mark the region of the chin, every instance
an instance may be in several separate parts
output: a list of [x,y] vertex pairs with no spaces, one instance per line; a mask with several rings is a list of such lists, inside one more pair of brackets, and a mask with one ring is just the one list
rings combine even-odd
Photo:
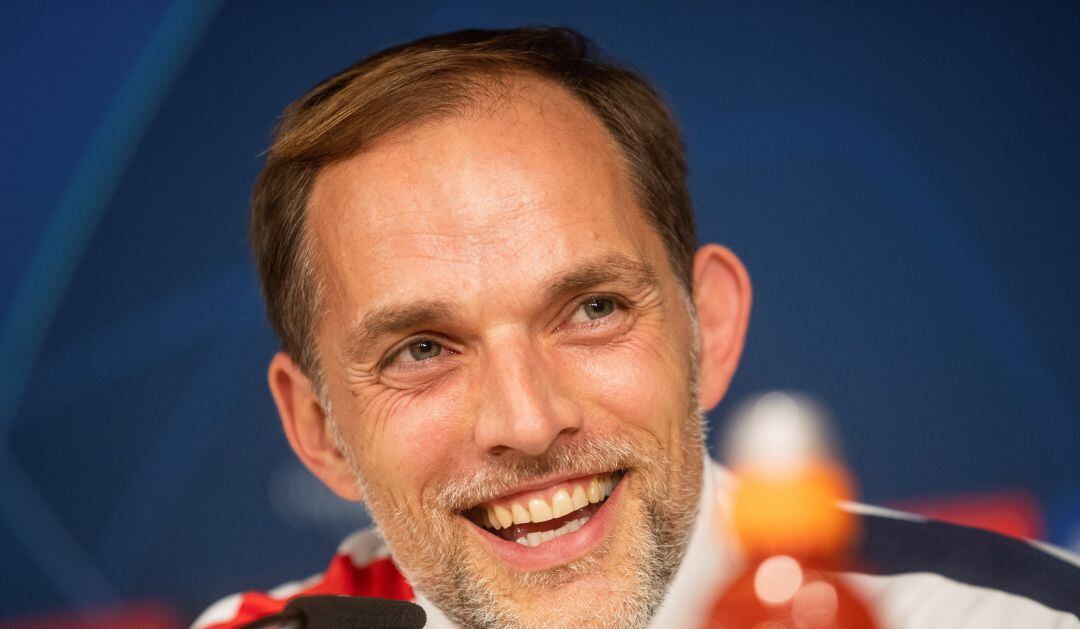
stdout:
[[[369,506],[401,570],[416,590],[462,627],[573,627],[584,626],[643,627],[657,610],[682,559],[694,523],[700,490],[701,459],[670,461],[624,447],[625,456],[566,456],[567,463],[490,490],[463,492],[475,497],[428,510],[423,518],[387,507],[378,497],[386,493],[369,492]],[[545,501],[529,519],[514,504],[527,508],[535,500]],[[520,520],[506,523],[507,512],[517,512]],[[470,489],[485,484],[470,478]],[[579,484],[587,497],[582,503]]]
[[663,587],[658,590],[652,587],[655,583],[634,557],[628,556],[618,562],[613,552],[596,563],[586,559],[561,568],[527,575],[523,578],[499,578],[478,583],[471,601],[436,602],[451,618],[465,627],[542,627],[549,629],[589,626],[622,627],[637,627],[646,625],[662,599]]
[[[582,540],[568,539],[563,544],[592,544],[584,554],[564,563],[535,570],[520,570],[492,552],[488,533],[465,528],[467,556],[461,566],[471,566],[472,570],[456,572],[458,577],[471,580],[467,586],[448,591],[437,586],[432,591],[417,582],[421,590],[452,619],[466,627],[578,627],[582,626],[637,627],[645,625],[659,606],[682,555],[681,549],[674,554],[661,550],[671,541],[656,531],[661,521],[633,491],[633,477],[631,473],[615,490],[594,517],[591,530],[585,524]],[[590,534],[599,536],[593,545]],[[566,548],[553,548],[551,552],[562,551]]]

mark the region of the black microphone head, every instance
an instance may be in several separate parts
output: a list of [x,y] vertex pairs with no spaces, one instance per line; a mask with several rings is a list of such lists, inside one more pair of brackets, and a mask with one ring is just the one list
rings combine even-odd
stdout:
[[419,605],[406,601],[378,598],[335,595],[298,597],[286,605],[284,612],[298,614],[302,619],[298,626],[304,629],[351,629],[355,628],[420,629],[426,624],[426,614]]

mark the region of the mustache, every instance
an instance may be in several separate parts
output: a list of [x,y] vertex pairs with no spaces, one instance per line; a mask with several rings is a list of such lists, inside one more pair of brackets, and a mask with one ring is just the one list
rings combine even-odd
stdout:
[[627,437],[581,439],[554,447],[539,456],[517,456],[486,461],[463,476],[449,479],[435,491],[434,503],[452,512],[460,512],[513,491],[520,486],[554,476],[583,476],[616,470],[644,469],[661,463],[644,448]]

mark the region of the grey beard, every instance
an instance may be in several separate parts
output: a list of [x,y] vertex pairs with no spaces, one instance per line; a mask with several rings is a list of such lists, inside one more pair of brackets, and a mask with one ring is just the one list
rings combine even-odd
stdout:
[[[357,475],[358,484],[381,531],[409,582],[450,618],[465,628],[526,627],[540,621],[519,618],[511,594],[471,558],[460,538],[460,525],[452,514],[483,501],[520,482],[556,471],[585,471],[576,468],[586,461],[596,469],[628,469],[642,472],[634,475],[642,502],[639,527],[625,564],[631,586],[604,607],[583,605],[567,614],[552,614],[543,620],[544,627],[571,626],[644,627],[657,611],[682,560],[696,519],[703,457],[702,415],[698,410],[684,425],[681,468],[673,461],[656,459],[629,442],[596,441],[564,448],[541,457],[500,463],[498,467],[484,468],[468,479],[451,482],[441,489],[432,500],[439,510],[421,523],[397,506],[388,504]],[[568,565],[525,574],[503,574],[503,583],[513,583],[512,587],[545,590],[557,598],[560,587],[570,587],[578,577],[596,572],[616,540],[609,538],[590,554]],[[429,542],[421,548],[414,542]],[[666,474],[649,474],[664,469]]]
[[[519,484],[554,471],[587,473],[611,469],[666,470],[667,474],[635,474],[635,481],[642,485],[639,497],[643,500],[641,537],[632,547],[626,561],[633,585],[608,608],[573,609],[573,617],[543,619],[544,629],[553,629],[564,622],[569,626],[644,628],[658,610],[682,561],[696,520],[702,481],[705,431],[704,412],[697,406],[699,335],[696,314],[691,298],[684,290],[681,296],[691,320],[692,339],[688,361],[690,381],[687,417],[681,428],[681,469],[670,460],[657,460],[630,442],[596,441],[560,449],[540,457],[513,460],[479,470],[469,478],[447,484],[432,500],[440,509],[427,520],[419,523],[400,507],[382,501],[381,495],[365,482],[355,458],[330,417],[328,399],[324,409],[334,443],[344,455],[382,535],[399,561],[395,563],[411,584],[456,623],[467,628],[536,627],[536,623],[519,618],[512,606],[512,597],[468,555],[449,514],[486,501]],[[568,565],[515,577],[517,587],[554,590],[571,586],[575,578],[595,572],[615,541],[609,538],[590,554]],[[411,548],[414,540],[436,542],[427,548]],[[389,530],[397,530],[402,536],[386,535]],[[582,464],[592,465],[594,469],[579,469]]]

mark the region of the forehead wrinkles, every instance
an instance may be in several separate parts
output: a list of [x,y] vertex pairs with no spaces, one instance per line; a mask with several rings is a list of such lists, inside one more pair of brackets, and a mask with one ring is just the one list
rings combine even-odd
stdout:
[[[612,218],[617,223],[627,220],[625,209],[636,209],[636,200],[625,176],[621,156],[602,123],[583,105],[561,89],[541,81],[527,90],[518,90],[514,99],[504,99],[499,106],[468,116],[426,121],[395,132],[361,155],[326,168],[319,176],[312,193],[310,218],[328,274],[342,276],[359,272],[379,273],[382,265],[392,270],[403,252],[419,253],[436,261],[469,265],[474,277],[484,276],[487,285],[508,256],[514,256],[552,227],[548,210],[561,206],[560,223],[571,227],[599,218],[598,214],[618,208]],[[349,268],[341,256],[360,242],[370,268]],[[337,281],[331,282],[332,297],[345,298]]]
[[[457,116],[426,119],[390,133],[358,155],[323,168],[317,178],[311,199],[322,197],[339,206],[351,196],[364,201],[356,210],[365,213],[367,222],[373,227],[390,220],[431,211],[435,206],[444,211],[456,209],[449,203],[432,204],[432,193],[445,199],[465,197],[483,182],[486,191],[500,190],[525,198],[525,192],[546,183],[541,177],[556,169],[564,178],[582,180],[586,170],[616,173],[620,162],[617,144],[595,114],[568,92],[539,78],[488,108],[471,108],[470,113]],[[490,185],[492,166],[498,166],[497,186]],[[536,161],[548,159],[543,170],[531,168]],[[336,198],[328,194],[329,183],[340,191]],[[507,179],[508,170],[517,176]],[[558,155],[553,164],[549,158]]]

